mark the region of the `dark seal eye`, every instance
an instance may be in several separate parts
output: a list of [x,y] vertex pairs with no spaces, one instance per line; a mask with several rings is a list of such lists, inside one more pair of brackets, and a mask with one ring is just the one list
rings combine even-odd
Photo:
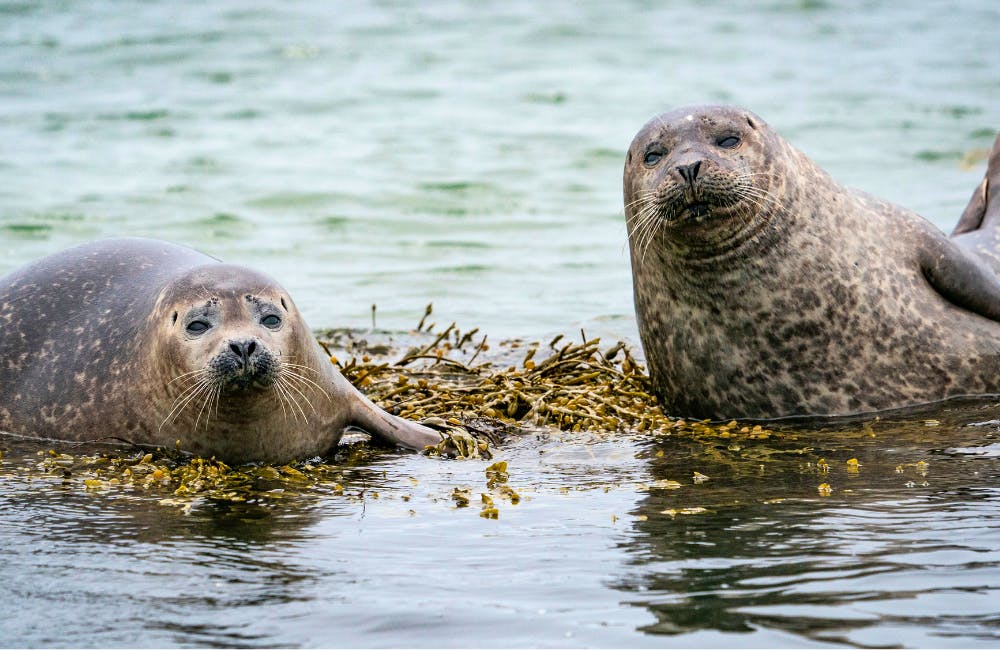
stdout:
[[190,323],[186,326],[186,330],[190,333],[194,334],[198,334],[202,333],[211,327],[209,323],[199,320],[195,320]]
[[644,163],[648,166],[654,166],[662,159],[663,155],[661,152],[652,151],[647,153],[644,158]]
[[261,319],[261,324],[269,328],[275,328],[279,326],[281,322],[281,318],[276,315],[272,314],[268,315]]
[[720,139],[717,143],[719,147],[730,149],[734,148],[740,144],[740,139],[735,136],[727,136]]

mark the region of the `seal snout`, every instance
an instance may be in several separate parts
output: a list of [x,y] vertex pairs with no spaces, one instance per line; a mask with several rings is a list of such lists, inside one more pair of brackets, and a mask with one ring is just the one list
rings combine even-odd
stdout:
[[276,359],[262,342],[255,338],[231,339],[223,344],[222,350],[210,361],[210,367],[221,383],[236,387],[248,387],[252,385],[264,388],[274,382],[278,364]]

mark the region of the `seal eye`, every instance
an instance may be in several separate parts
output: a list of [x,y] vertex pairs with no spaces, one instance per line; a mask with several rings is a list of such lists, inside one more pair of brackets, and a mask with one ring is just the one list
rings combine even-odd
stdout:
[[202,333],[211,327],[209,323],[199,320],[195,320],[188,324],[186,327],[187,332],[193,334],[198,334]]
[[654,166],[663,158],[663,154],[655,151],[647,152],[644,158],[644,163],[648,166]]
[[273,329],[279,326],[281,322],[281,318],[276,315],[272,314],[268,315],[261,319],[261,324],[269,328]]
[[740,139],[735,136],[727,136],[720,139],[717,143],[719,147],[730,149],[737,147],[740,143]]

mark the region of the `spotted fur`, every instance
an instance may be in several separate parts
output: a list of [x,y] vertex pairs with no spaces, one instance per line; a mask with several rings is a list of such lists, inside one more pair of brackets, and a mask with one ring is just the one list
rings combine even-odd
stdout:
[[[897,408],[959,396],[1000,394],[1000,279],[987,267],[1000,257],[1000,246],[974,249],[983,259],[964,251],[918,215],[865,193],[844,188],[752,113],[737,108],[712,106],[678,109],[648,122],[631,143],[624,171],[624,194],[638,323],[654,389],[669,412],[680,416],[712,418],[855,414]],[[689,180],[695,163],[698,177]]]

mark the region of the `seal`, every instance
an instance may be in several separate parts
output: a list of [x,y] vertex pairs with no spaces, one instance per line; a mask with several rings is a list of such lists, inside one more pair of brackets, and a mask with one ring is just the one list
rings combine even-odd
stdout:
[[638,325],[654,391],[667,411],[678,416],[718,419],[856,415],[961,397],[1000,394],[1000,143],[998,139],[983,183],[974,195],[954,237],[949,238],[917,214],[860,191],[844,188],[751,112],[730,106],[697,106],[675,110],[651,119],[632,140],[624,167],[624,197]]
[[441,441],[441,435],[431,429],[384,412],[355,389],[330,363],[287,292],[274,280],[253,269],[226,264],[194,250],[157,240],[126,237],[84,244],[35,261],[0,280],[0,430],[30,437],[82,441],[117,437],[136,444],[173,447],[231,462],[279,462],[325,454],[336,446],[346,427],[357,427],[390,442],[416,450]]

